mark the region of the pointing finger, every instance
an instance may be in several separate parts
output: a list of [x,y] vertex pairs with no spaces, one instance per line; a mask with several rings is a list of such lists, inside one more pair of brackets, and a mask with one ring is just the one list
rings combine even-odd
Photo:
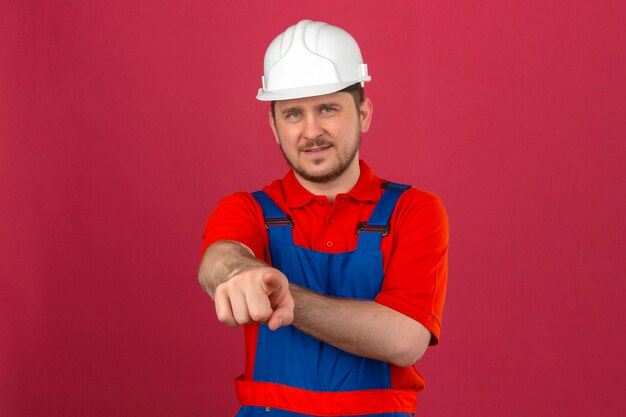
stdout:
[[264,291],[267,295],[271,295],[281,289],[282,285],[280,277],[273,271],[269,271],[263,275],[261,283]]

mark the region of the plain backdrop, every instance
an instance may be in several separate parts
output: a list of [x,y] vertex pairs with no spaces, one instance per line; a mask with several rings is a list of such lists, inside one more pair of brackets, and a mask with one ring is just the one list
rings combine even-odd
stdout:
[[625,297],[626,9],[623,1],[388,1],[252,2],[169,0],[52,1],[0,0],[0,416],[230,416],[236,407],[232,381],[243,369],[242,331],[217,324],[212,304],[196,283],[201,236],[208,214],[221,196],[240,190],[254,191],[287,171],[267,123],[268,104],[256,101],[265,49],[275,36],[304,17],[345,27],[358,41],[373,79],[366,89],[375,106],[372,129],[363,138],[362,155],[382,178],[410,183],[441,196],[450,219],[449,284],[440,345],[429,350],[417,366],[427,381],[417,416],[622,416],[626,381]]

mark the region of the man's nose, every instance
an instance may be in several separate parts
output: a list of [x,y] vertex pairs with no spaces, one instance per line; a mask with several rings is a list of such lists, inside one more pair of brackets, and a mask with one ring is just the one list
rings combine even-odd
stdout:
[[308,114],[304,117],[303,124],[303,137],[307,139],[313,140],[319,137],[323,134],[324,130],[322,125],[318,119],[315,114]]

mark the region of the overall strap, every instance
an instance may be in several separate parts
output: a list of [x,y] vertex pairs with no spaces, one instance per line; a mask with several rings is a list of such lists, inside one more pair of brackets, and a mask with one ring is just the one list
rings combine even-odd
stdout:
[[357,249],[379,249],[382,237],[388,235],[390,226],[389,222],[397,201],[403,192],[412,187],[409,185],[400,184],[388,182],[384,182],[382,186],[385,190],[368,221],[358,225],[357,231],[359,237]]
[[252,195],[262,208],[265,226],[268,230],[270,246],[275,245],[280,245],[293,244],[293,239],[291,231],[293,227],[293,223],[290,216],[286,215],[264,191],[258,191],[251,193]]

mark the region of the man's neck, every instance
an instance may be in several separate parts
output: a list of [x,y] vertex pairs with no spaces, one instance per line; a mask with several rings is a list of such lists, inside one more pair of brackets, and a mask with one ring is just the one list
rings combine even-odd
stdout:
[[355,158],[355,163],[351,164],[345,172],[337,178],[327,183],[318,183],[309,181],[303,178],[294,171],[296,178],[305,189],[315,195],[325,195],[332,205],[337,194],[346,193],[350,191],[356,184],[360,176],[360,165],[358,159]]

